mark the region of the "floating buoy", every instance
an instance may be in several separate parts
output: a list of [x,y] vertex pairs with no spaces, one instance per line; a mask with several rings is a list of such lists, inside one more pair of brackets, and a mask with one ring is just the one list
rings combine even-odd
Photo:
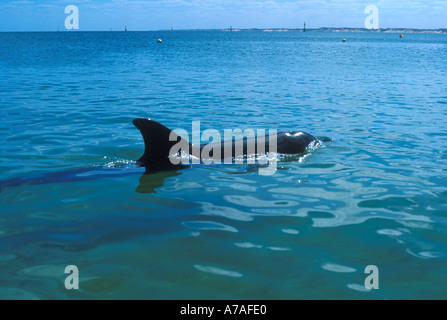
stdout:
[[159,39],[158,38],[157,43],[162,43],[162,41],[163,40]]
[[399,34],[401,35],[398,37],[403,38],[404,37],[403,34]]
[[346,39],[342,39],[342,42],[347,42],[347,40]]

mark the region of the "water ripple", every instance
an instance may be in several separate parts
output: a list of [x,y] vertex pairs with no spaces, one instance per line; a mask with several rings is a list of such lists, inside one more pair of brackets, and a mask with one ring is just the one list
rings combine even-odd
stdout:
[[200,271],[207,273],[215,274],[216,275],[229,277],[234,278],[238,278],[244,276],[240,273],[235,271],[227,270],[218,267],[204,266],[196,264],[195,266],[194,264],[194,268]]
[[188,222],[183,222],[183,226],[184,225],[188,228],[196,230],[216,230],[223,231],[232,232],[234,233],[239,231],[235,228],[231,226],[223,224],[210,221],[186,221]]
[[357,271],[356,269],[349,267],[341,265],[330,263],[326,263],[322,265],[322,268],[325,270],[338,273],[352,273]]
[[[0,118],[0,163],[1,211],[0,226],[0,298],[71,298],[61,287],[63,278],[60,266],[78,262],[86,278],[77,294],[81,299],[124,298],[227,298],[291,299],[314,298],[445,298],[445,260],[447,256],[447,182],[446,43],[444,35],[410,33],[403,43],[392,33],[349,33],[348,46],[342,44],[338,33],[175,31],[171,32],[43,33],[0,33]],[[135,162],[143,152],[144,142],[131,120],[150,117],[170,128],[191,128],[191,121],[200,120],[203,129],[257,128],[306,131],[318,137],[329,136],[334,141],[315,146],[305,155],[279,157],[278,170],[273,176],[261,176],[247,165],[200,167],[145,176]],[[370,292],[362,286],[364,264],[378,264],[384,281],[380,290]],[[157,46],[153,40],[163,36],[163,46]]]

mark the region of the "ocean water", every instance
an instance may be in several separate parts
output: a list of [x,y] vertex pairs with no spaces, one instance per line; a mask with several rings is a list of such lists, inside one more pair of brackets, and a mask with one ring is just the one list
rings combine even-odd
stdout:
[[[447,35],[438,34],[407,34],[400,40],[398,34],[270,32],[175,31],[159,32],[0,33],[0,253],[0,299],[447,299]],[[170,127],[192,131],[192,121],[200,121],[201,129],[257,129],[300,130],[334,139],[308,154],[281,161],[275,176],[262,176],[248,165],[199,166],[175,172],[147,175],[135,163],[145,148],[139,131],[132,125],[133,118],[150,118]],[[64,285],[68,264],[79,268],[79,290],[67,290]],[[378,266],[379,289],[365,289],[366,266]]]

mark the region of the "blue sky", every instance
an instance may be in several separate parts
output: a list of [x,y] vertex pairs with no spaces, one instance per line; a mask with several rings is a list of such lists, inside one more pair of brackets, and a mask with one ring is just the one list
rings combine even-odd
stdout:
[[0,0],[0,31],[46,31],[65,30],[64,22],[67,15],[63,12],[67,5],[76,5],[79,9],[80,31],[123,30],[125,25],[130,30],[156,30],[173,28],[178,29],[214,29],[227,28],[231,25],[235,28],[301,28],[305,20],[309,28],[328,27],[364,27],[364,22],[367,15],[363,12],[367,6],[373,4],[379,8],[380,28],[398,27],[419,28],[447,28],[447,0],[376,0],[370,1],[350,0],[317,0],[313,1],[301,0],[95,0]]

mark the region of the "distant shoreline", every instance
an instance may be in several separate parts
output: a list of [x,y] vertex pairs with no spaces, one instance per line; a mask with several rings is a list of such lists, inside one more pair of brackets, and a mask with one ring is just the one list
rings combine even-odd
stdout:
[[[324,32],[341,33],[401,33],[436,34],[447,34],[447,28],[431,29],[400,28],[391,28],[375,29],[357,28],[339,27],[341,28],[327,27],[322,27],[320,28],[306,28],[306,33]],[[226,29],[179,29],[171,30],[167,29],[153,30],[130,30],[127,32],[160,32],[183,31],[211,31],[234,32],[248,32],[252,31],[263,32],[303,32],[303,28],[240,28],[242,29],[234,28],[228,28]],[[123,30],[109,31],[105,30],[101,31],[101,30],[94,31],[90,30],[78,30],[74,31],[66,30],[62,30],[58,31],[54,30],[55,31],[0,31],[0,33],[28,33],[51,32],[75,32],[73,33],[82,32],[126,32]]]
[[[360,33],[358,32],[377,33],[420,33],[443,34],[447,34],[447,28],[435,29],[425,29],[403,28],[389,28],[377,29],[355,28],[350,28],[344,27],[336,28],[324,27],[319,28],[315,28],[311,29],[306,28],[306,32],[353,32]],[[253,28],[249,29],[222,29],[221,31],[252,31],[275,32],[303,32],[303,29],[291,28]]]

